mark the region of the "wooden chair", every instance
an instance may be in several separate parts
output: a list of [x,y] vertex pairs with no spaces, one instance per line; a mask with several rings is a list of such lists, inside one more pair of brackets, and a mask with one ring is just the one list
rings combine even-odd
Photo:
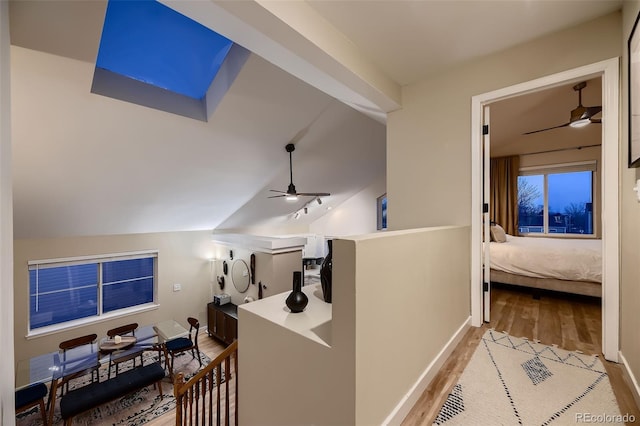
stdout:
[[[133,360],[133,367],[135,367],[135,360],[139,355],[141,365],[143,365],[143,349],[124,349],[122,350],[114,351],[110,353],[110,360],[108,368],[108,378],[111,378],[111,367],[115,365],[115,375],[118,375],[119,364],[128,361]],[[117,335],[121,336],[126,335],[135,336],[135,331],[138,327],[138,323],[132,323],[111,329],[107,331],[107,336],[112,339]]]
[[67,385],[67,390],[69,390],[69,381],[91,372],[91,383],[93,383],[93,375],[95,372],[96,380],[100,381],[100,377],[98,375],[98,370],[100,367],[100,351],[96,348],[91,347],[90,354],[95,353],[95,363],[88,356],[86,366],[78,370],[68,374],[64,372],[64,367],[66,363],[73,360],[73,356],[72,351],[86,345],[92,346],[96,341],[98,335],[94,333],[83,336],[73,338],[60,343],[59,347],[62,351],[61,361],[63,366],[62,378],[62,386]]
[[[65,385],[68,392],[69,381],[89,373],[91,374],[91,382],[94,383],[94,372],[97,381],[99,381],[99,369],[100,365],[99,356],[100,353],[96,346],[95,350],[92,345],[96,342],[97,336],[96,333],[78,337],[64,341],[59,344],[59,348],[61,352],[60,358],[61,366],[61,371],[58,372],[58,376],[52,379],[52,390],[54,382],[58,385],[58,380],[60,380],[61,395],[63,395],[65,390]],[[89,346],[89,356],[82,354],[83,361],[71,367],[77,354],[73,352],[79,352],[83,346]],[[53,392],[49,392],[49,396],[47,409],[52,409],[51,402],[54,397]],[[95,362],[92,358],[93,353],[95,353]],[[70,372],[66,371],[71,368]]]
[[190,325],[189,336],[179,338],[166,342],[165,346],[166,350],[171,357],[169,369],[170,376],[173,377],[174,357],[179,353],[190,350],[194,359],[196,356],[194,350],[197,351],[199,365],[202,366],[202,362],[198,345],[198,334],[200,325],[198,320],[189,316],[188,321]]
[[46,426],[48,423],[47,415],[45,407],[44,399],[48,391],[46,385],[42,383],[37,383],[16,391],[15,392],[15,413],[17,414],[36,406],[39,406],[44,425]]

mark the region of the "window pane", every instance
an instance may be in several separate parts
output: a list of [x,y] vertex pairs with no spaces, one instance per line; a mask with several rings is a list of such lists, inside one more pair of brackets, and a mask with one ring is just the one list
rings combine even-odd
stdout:
[[96,285],[98,277],[98,264],[93,263],[79,265],[30,270],[30,294],[50,292],[62,289],[81,287],[89,285]]
[[34,270],[29,271],[30,281],[30,325],[32,329],[90,316],[94,316],[98,314],[97,296],[98,286],[97,280],[98,276],[98,264],[93,264],[80,265]]
[[544,233],[544,175],[531,175],[529,176],[518,176],[518,185],[519,233]]
[[592,171],[548,174],[549,233],[593,234],[592,193]]
[[103,312],[108,312],[141,304],[153,302],[153,278],[147,278],[139,280],[120,282],[120,283],[105,285],[103,293]]
[[381,201],[381,213],[382,225],[382,229],[387,229],[387,198],[385,195]]
[[147,303],[153,302],[154,277],[154,258],[144,258],[142,259],[136,259],[120,261],[106,262],[103,265],[103,312],[107,312]]
[[387,229],[387,198],[386,194],[385,194],[377,198],[377,229],[382,230]]
[[154,266],[154,258],[145,258],[141,259],[135,259],[118,261],[106,262],[103,263],[103,283],[109,283],[144,277],[153,276]]

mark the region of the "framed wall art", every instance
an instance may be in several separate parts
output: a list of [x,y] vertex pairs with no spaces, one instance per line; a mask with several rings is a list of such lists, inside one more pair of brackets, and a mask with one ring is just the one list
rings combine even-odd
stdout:
[[640,167],[640,30],[637,29],[640,17],[640,13],[636,19],[628,41],[628,81],[629,117],[628,115],[629,130],[628,134],[629,146],[628,167]]

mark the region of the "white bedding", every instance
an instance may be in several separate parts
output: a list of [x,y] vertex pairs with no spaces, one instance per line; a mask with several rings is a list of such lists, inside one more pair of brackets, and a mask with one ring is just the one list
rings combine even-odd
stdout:
[[507,242],[502,243],[490,242],[490,268],[513,274],[539,278],[552,278],[564,280],[602,282],[602,240],[590,239],[576,239],[554,238],[519,237],[507,235]]

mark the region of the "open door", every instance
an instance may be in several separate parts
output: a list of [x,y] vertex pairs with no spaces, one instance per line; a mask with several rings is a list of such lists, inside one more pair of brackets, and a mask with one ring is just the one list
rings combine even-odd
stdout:
[[491,289],[490,274],[490,254],[489,250],[490,242],[490,180],[490,137],[489,133],[490,111],[489,105],[483,107],[483,123],[482,138],[483,148],[482,152],[483,176],[483,207],[482,211],[483,221],[483,269],[482,274],[483,278],[483,298],[482,302],[483,306],[483,322],[490,322]]
[[477,327],[489,319],[485,315],[489,307],[490,294],[483,291],[483,282],[488,284],[489,259],[483,245],[485,235],[489,241],[489,236],[486,230],[489,218],[482,208],[486,196],[484,189],[489,182],[484,177],[489,167],[484,165],[489,161],[488,146],[486,152],[482,148],[486,146],[489,138],[481,132],[483,124],[489,123],[489,115],[484,106],[490,103],[565,83],[581,81],[597,75],[602,75],[602,173],[602,237],[603,245],[602,352],[606,360],[618,362],[620,342],[619,328],[620,320],[620,295],[619,192],[620,186],[619,125],[619,58],[615,57],[610,59],[553,74],[522,83],[473,96],[471,105],[472,131],[471,143],[472,191],[472,237],[471,263],[472,267],[471,316],[472,325]]

